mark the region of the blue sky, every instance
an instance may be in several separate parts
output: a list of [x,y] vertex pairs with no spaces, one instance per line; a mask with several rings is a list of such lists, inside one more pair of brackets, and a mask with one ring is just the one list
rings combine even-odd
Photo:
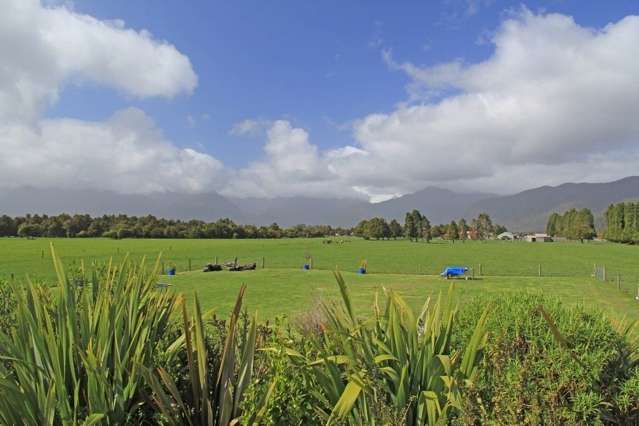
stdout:
[[357,197],[379,200],[432,185],[462,190],[507,193],[542,184],[613,179],[633,173],[639,130],[631,118],[638,90],[636,48],[639,37],[639,7],[634,0],[596,1],[558,0],[518,2],[493,0],[390,1],[239,1],[7,0],[0,21],[0,50],[7,70],[0,74],[0,143],[14,149],[43,172],[34,178],[15,164],[3,164],[11,185],[101,188],[120,192],[195,191],[211,190],[267,197],[295,195]]
[[[234,123],[247,119],[286,119],[309,131],[315,144],[323,148],[337,147],[353,142],[348,123],[371,113],[391,111],[396,103],[406,101],[407,76],[389,69],[382,59],[381,50],[391,48],[395,57],[421,65],[431,65],[459,58],[471,64],[489,56],[494,47],[482,40],[490,36],[507,13],[524,5],[530,9],[571,15],[581,25],[599,27],[638,10],[635,1],[592,2],[560,0],[540,2],[461,0],[392,2],[386,1],[188,1],[177,1],[79,0],[74,3],[75,10],[103,19],[123,19],[128,28],[149,30],[155,38],[167,40],[189,57],[199,78],[198,87],[192,95],[182,95],[170,100],[154,99],[139,101],[111,90],[93,85],[67,88],[55,108],[49,111],[50,116],[69,116],[92,120],[104,119],[120,108],[137,105],[154,118],[170,139],[177,144],[205,150],[228,165],[240,167],[262,155],[259,139],[232,136],[229,132]],[[189,124],[189,115],[196,121]]]

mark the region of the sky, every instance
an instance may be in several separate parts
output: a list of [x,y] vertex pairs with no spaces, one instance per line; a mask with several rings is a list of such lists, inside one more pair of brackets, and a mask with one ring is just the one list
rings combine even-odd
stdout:
[[560,0],[517,2],[495,0],[387,1],[252,1],[0,0],[0,188],[83,188],[129,193],[216,191],[229,196],[274,198],[284,196],[356,198],[378,201],[433,186],[457,190],[506,194],[542,185],[555,185],[570,181],[608,181],[638,173],[639,153],[639,5],[635,0],[596,1]]

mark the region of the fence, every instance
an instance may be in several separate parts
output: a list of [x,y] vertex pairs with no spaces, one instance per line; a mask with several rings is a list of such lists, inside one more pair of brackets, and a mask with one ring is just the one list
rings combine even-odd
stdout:
[[637,281],[617,270],[606,266],[607,265],[599,265],[595,264],[593,267],[593,272],[592,276],[598,281],[611,284],[618,290],[630,295],[633,295],[639,301],[639,286]]

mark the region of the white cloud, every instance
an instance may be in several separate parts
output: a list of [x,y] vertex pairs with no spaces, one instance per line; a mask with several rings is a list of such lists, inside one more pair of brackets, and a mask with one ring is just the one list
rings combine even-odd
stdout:
[[8,0],[3,2],[0,18],[0,56],[2,60],[0,71],[0,120],[35,120],[45,108],[56,101],[63,83],[90,81],[120,90],[128,94],[139,97],[158,96],[172,97],[180,93],[190,93],[197,84],[197,78],[188,59],[169,43],[156,41],[146,30],[138,32],[125,28],[121,21],[104,22],[86,15],[79,14],[66,7],[44,7],[36,0]]
[[[579,26],[569,17],[555,14],[537,15],[525,10],[504,22],[491,38],[495,51],[481,63],[467,64],[462,58],[426,67],[396,60],[388,50],[383,56],[389,66],[408,75],[409,101],[390,112],[366,115],[353,124],[354,144],[324,151],[312,143],[308,131],[281,120],[248,119],[235,124],[229,133],[238,136],[266,135],[263,157],[238,170],[228,170],[212,156],[172,145],[144,112],[133,108],[120,111],[102,123],[67,119],[43,119],[43,112],[57,100],[65,85],[89,82],[113,88],[133,97],[172,96],[192,93],[198,81],[188,58],[169,43],[153,38],[148,32],[129,29],[123,21],[102,21],[75,12],[69,7],[44,7],[34,0],[5,0],[0,18],[0,127],[0,186],[79,187],[131,192],[220,190],[227,195],[260,196],[368,197],[377,200],[434,185],[470,190],[480,189],[505,193],[537,185],[583,180],[608,180],[635,173],[639,155],[639,55],[639,17],[628,17],[599,30]],[[207,114],[186,116],[187,123],[209,119]]]
[[268,127],[272,124],[272,121],[260,119],[245,119],[234,124],[229,132],[229,134],[236,136],[258,136],[265,132]]
[[289,195],[338,196],[363,196],[377,200],[435,185],[458,189],[507,193],[540,185],[576,181],[606,181],[636,173],[639,133],[639,57],[634,53],[639,42],[639,17],[629,17],[598,30],[581,27],[569,17],[554,14],[535,15],[524,9],[521,13],[504,22],[492,39],[496,50],[482,63],[467,65],[461,60],[425,67],[396,62],[388,50],[383,57],[390,67],[406,73],[411,79],[408,89],[413,104],[400,106],[390,113],[369,114],[353,125],[355,145],[323,152],[310,142],[308,133],[284,121],[276,122],[269,131],[263,160],[237,172],[230,192],[259,196]]
[[[635,54],[639,41],[639,17],[629,17],[598,30],[581,27],[569,17],[555,14],[539,15],[523,10],[519,15],[504,22],[494,37],[495,51],[489,58],[479,64],[465,65],[460,61],[425,67],[396,63],[387,52],[385,59],[389,64],[406,72],[411,78],[410,95],[414,99],[426,94],[417,105],[400,107],[391,113],[369,115],[355,125],[355,136],[359,148],[368,153],[366,170],[360,164],[342,163],[340,169],[344,176],[375,193],[407,192],[431,184],[476,186],[506,192],[519,189],[539,181],[559,183],[566,175],[577,181],[595,175],[607,180],[637,172],[627,161],[618,162],[619,152],[628,152],[639,140],[639,56]],[[431,101],[431,94],[448,94],[438,101]],[[600,167],[601,164],[616,164],[620,167]]]
[[74,187],[105,189],[130,193],[174,190],[194,192],[208,190],[224,171],[222,165],[213,158],[190,149],[181,149],[170,143],[144,112],[136,109],[128,109],[117,112],[106,122],[89,122],[71,119],[42,119],[43,112],[56,101],[65,84],[89,81],[115,89],[136,97],[160,96],[169,98],[182,93],[190,94],[197,85],[197,78],[188,58],[167,42],[155,40],[148,32],[128,29],[122,21],[103,21],[74,12],[66,2],[50,2],[44,7],[36,0],[8,0],[3,2],[0,24],[0,144],[3,154],[0,158],[0,187],[29,185],[39,187]]
[[199,192],[212,190],[209,186],[224,173],[222,164],[210,156],[188,149],[178,148],[168,142],[150,118],[141,110],[131,108],[117,112],[106,122],[91,122],[69,119],[42,120],[36,127],[13,125],[0,127],[0,144],[3,148],[3,157],[0,178],[3,186],[23,186],[67,188],[96,188],[127,193],[143,193],[167,191]]
[[248,167],[236,171],[229,184],[221,193],[228,195],[246,197],[267,197],[299,195],[313,197],[361,197],[360,193],[352,188],[344,185],[343,181],[332,165],[332,161],[352,155],[360,150],[348,147],[323,153],[314,145],[310,143],[309,134],[303,129],[293,127],[289,121],[277,120],[268,128],[263,160],[251,163]]

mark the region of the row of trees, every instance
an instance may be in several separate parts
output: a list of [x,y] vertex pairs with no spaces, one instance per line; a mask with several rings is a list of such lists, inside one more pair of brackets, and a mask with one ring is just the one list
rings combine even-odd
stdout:
[[607,227],[605,232],[605,236],[608,240],[618,242],[639,242],[639,202],[629,202],[623,203],[611,204],[606,211],[604,216],[607,223]]
[[558,213],[553,213],[549,216],[546,228],[546,233],[551,236],[555,236],[564,237],[573,240],[578,240],[591,239],[595,237],[596,233],[594,221],[594,217],[590,209],[585,208],[578,210],[573,208],[567,211],[562,215]]
[[94,237],[107,237],[116,239],[131,238],[182,238],[205,239],[229,239],[319,237],[338,235],[353,235],[374,239],[406,238],[412,241],[425,240],[441,237],[452,241],[470,239],[486,239],[506,229],[498,225],[493,225],[489,216],[483,212],[469,224],[463,218],[449,224],[431,225],[430,220],[416,209],[405,214],[405,220],[403,225],[394,219],[389,222],[381,217],[363,220],[352,229],[335,227],[327,225],[298,225],[288,228],[282,228],[275,223],[268,226],[240,225],[227,218],[211,222],[196,220],[185,221],[158,218],[151,216],[104,215],[96,218],[86,214],[36,215],[27,215],[13,218],[6,215],[0,216],[0,237],[12,236],[27,237],[67,237],[71,238]]
[[88,215],[75,215],[61,214],[56,216],[38,215],[29,215],[13,218],[5,215],[0,217],[0,236],[41,237],[107,237],[119,239],[128,238],[215,238],[223,239],[244,238],[322,237],[332,235],[348,235],[351,229],[337,228],[326,225],[298,225],[288,228],[281,228],[275,223],[268,226],[240,225],[229,219],[221,219],[214,222],[195,220],[186,221],[157,218],[151,215],[141,217],[122,215],[106,215],[99,217],[92,217]]
[[480,214],[477,218],[473,219],[470,224],[463,218],[457,222],[453,220],[450,224],[431,225],[429,219],[416,209],[406,213],[403,226],[395,219],[388,222],[383,217],[377,217],[360,221],[353,230],[353,234],[361,237],[375,239],[406,238],[412,241],[424,240],[428,242],[433,238],[440,237],[452,241],[470,239],[487,239],[506,230],[502,225],[494,225],[489,215],[485,213]]

